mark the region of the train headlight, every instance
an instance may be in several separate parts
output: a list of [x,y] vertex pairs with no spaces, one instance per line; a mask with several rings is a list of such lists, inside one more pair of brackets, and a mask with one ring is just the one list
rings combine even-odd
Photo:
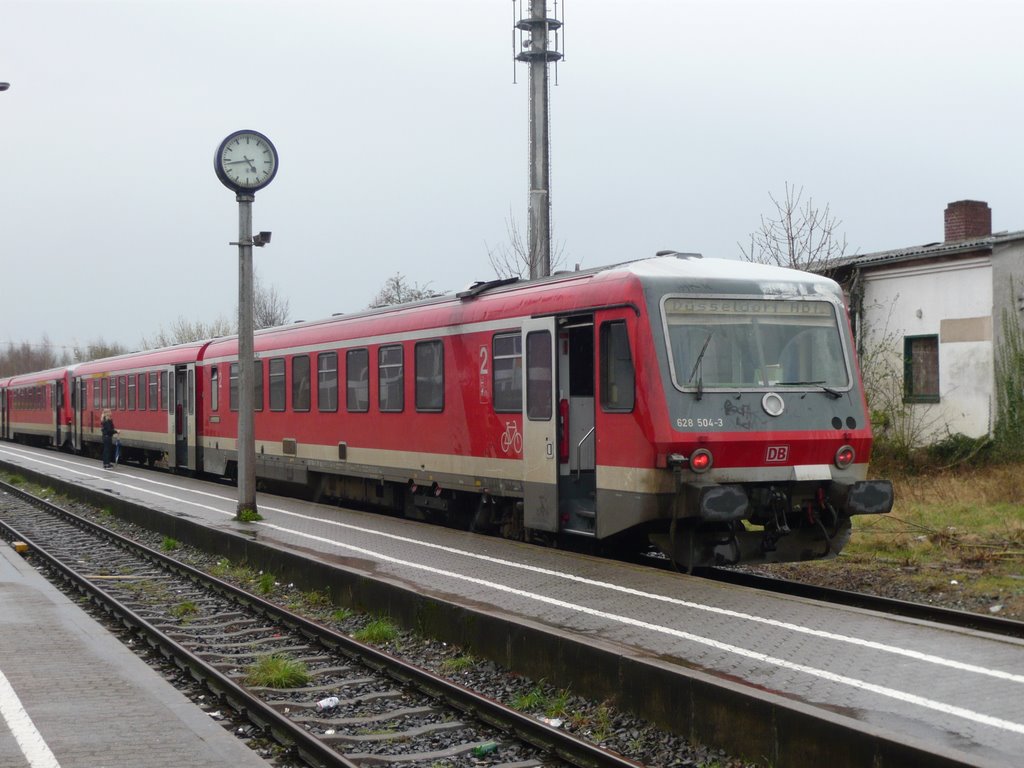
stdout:
[[706,449],[701,448],[692,452],[689,458],[689,466],[691,470],[698,473],[702,473],[710,469],[713,463],[713,458],[711,452]]
[[837,450],[834,460],[835,465],[840,469],[846,469],[852,464],[853,464],[856,457],[855,450],[850,445],[845,445]]

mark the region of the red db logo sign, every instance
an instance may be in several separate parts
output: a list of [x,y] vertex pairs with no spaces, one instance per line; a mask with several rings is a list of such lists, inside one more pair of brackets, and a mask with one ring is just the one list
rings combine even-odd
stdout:
[[789,446],[768,446],[765,459],[766,463],[779,463],[788,461]]

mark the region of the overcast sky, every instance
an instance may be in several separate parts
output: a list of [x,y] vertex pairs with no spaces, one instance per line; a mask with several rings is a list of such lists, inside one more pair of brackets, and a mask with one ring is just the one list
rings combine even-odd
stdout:
[[[257,273],[289,301],[293,320],[363,309],[391,274],[439,290],[458,290],[473,280],[493,277],[486,252],[506,242],[509,216],[525,231],[528,190],[528,72],[521,64],[513,85],[513,0],[201,0],[0,0],[0,80],[12,83],[0,97],[0,341],[119,342],[132,346],[182,316],[205,321],[236,313],[238,204],[213,174],[213,154],[222,137],[242,127],[264,132],[280,150],[280,172],[254,200],[253,228],[274,231],[272,245],[255,251]],[[567,0],[557,87],[551,89],[552,223],[567,264],[588,267],[649,256],[664,247],[735,259],[788,181],[839,218],[851,251],[867,252],[942,240],[942,211],[949,201],[980,198],[992,205],[994,230],[1024,230],[1024,1],[1001,0]]]

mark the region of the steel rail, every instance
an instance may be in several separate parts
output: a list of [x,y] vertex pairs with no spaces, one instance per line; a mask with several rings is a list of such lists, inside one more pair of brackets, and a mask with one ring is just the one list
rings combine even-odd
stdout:
[[[0,488],[42,507],[94,535],[99,536],[220,594],[333,649],[354,658],[400,682],[414,686],[426,695],[443,700],[452,706],[581,768],[644,768],[641,764],[521,713],[476,692],[344,635],[229,583],[190,566],[29,493],[0,481]],[[325,766],[355,766],[337,752],[216,670],[210,669],[209,678],[218,687],[213,689],[262,728],[280,729],[285,744],[294,744],[303,758]],[[179,649],[194,677],[201,668],[205,677],[207,665],[162,632],[139,617],[133,617],[139,628],[152,638],[159,649]],[[119,615],[131,615],[131,610],[98,589],[81,576],[26,540],[31,547],[77,584],[81,583],[94,598],[113,603]],[[12,530],[0,520],[0,527]]]
[[712,568],[698,574],[714,581],[781,594],[867,610],[964,629],[980,631],[1024,640],[1024,622],[1003,617],[992,616],[891,598],[808,584],[730,569]]

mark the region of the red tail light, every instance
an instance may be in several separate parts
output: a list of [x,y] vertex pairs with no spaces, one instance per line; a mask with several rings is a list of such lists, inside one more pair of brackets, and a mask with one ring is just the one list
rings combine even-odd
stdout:
[[704,472],[711,468],[713,461],[712,454],[706,449],[701,448],[694,451],[689,458],[689,466],[692,471],[700,473]]
[[850,445],[844,445],[836,452],[834,460],[835,465],[840,469],[844,469],[850,466],[854,461],[856,457],[855,451]]

